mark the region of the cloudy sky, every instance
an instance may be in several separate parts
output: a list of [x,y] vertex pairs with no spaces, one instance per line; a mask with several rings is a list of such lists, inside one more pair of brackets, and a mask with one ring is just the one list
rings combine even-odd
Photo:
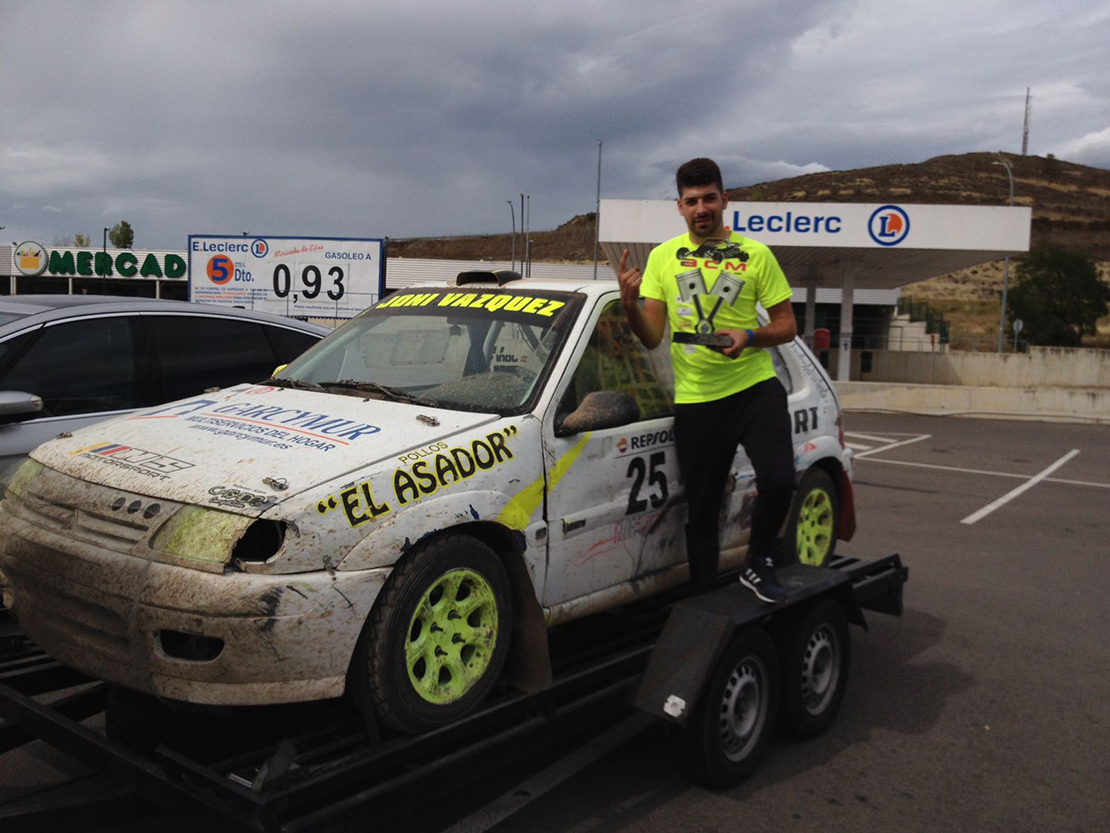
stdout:
[[126,218],[135,229],[135,247],[183,249],[189,233],[391,237],[508,232],[511,200],[528,193],[533,230],[548,229],[594,208],[598,139],[603,140],[602,197],[671,198],[675,165],[693,156],[714,156],[732,187],[816,171],[922,161],[937,155],[992,150],[1020,152],[1026,86],[1034,91],[1029,152],[1110,169],[1110,3],[1105,0],[699,0],[521,3],[463,0],[448,3],[376,2],[19,2],[0,0],[0,215],[0,240],[44,243],[81,231],[99,243],[102,229]]

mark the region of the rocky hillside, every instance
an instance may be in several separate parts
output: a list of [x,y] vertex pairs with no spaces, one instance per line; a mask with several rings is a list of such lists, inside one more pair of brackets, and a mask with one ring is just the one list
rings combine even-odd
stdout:
[[[1010,197],[1006,170],[990,152],[936,157],[925,162],[819,173],[727,190],[733,201],[880,202],[991,205],[1005,205]],[[1014,204],[1033,207],[1032,244],[1050,243],[1088,250],[1101,264],[1103,277],[1110,280],[1110,171],[1045,157],[1004,154],[1013,171]],[[997,337],[999,299],[1003,281],[1002,261],[948,274],[904,288],[904,293],[945,313],[951,324],[955,346],[989,346]],[[472,259],[505,259],[511,247],[509,234],[468,237],[390,240],[390,256]],[[592,263],[594,246],[594,214],[579,215],[553,231],[532,232],[534,260]],[[1101,322],[1103,334],[1091,343],[1110,347],[1110,318]]]

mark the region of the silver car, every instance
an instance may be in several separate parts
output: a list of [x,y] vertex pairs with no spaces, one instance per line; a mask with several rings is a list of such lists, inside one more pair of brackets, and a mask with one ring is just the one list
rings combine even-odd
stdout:
[[201,393],[204,389],[266,379],[278,365],[286,364],[331,331],[317,325],[253,311],[154,299],[108,296],[32,295],[0,299],[0,483],[13,465],[37,445],[60,434],[123,413]]

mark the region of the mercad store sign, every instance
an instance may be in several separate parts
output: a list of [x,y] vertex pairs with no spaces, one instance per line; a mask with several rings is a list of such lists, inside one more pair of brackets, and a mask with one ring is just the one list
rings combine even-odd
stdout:
[[29,241],[16,245],[13,253],[14,265],[19,274],[30,277],[45,275],[56,277],[68,277],[183,278],[188,268],[185,259],[177,254],[167,253],[161,258],[153,253],[142,254],[127,250],[110,253],[103,251],[89,250],[57,249],[49,251],[37,243]]

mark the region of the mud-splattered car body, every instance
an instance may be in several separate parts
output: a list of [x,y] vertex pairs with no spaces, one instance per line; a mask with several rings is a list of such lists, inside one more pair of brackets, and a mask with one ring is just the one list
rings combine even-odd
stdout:
[[[339,696],[346,689],[358,639],[398,561],[436,536],[460,533],[484,542],[504,563],[512,584],[516,649],[542,656],[543,629],[685,581],[684,506],[673,445],[670,362],[666,347],[647,352],[627,329],[615,282],[490,282],[399,291],[334,333],[265,384],[244,384],[122,417],[43,444],[14,476],[0,508],[0,577],[5,599],[29,635],[58,659],[97,677],[164,697],[208,704],[261,704]],[[793,413],[799,476],[819,468],[835,483],[841,537],[853,528],[850,494],[851,455],[838,439],[839,410],[832,384],[799,340],[773,352]],[[738,564],[745,553],[754,482],[742,450],[736,459],[722,524],[722,569]]]

